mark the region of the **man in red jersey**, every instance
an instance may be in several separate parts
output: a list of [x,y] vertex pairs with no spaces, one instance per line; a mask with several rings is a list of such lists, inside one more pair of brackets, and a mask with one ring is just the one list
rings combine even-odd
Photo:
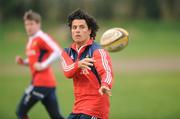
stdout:
[[24,65],[29,66],[32,74],[32,80],[30,85],[26,90],[21,100],[16,112],[18,119],[28,119],[28,115],[27,115],[30,109],[39,101],[43,102],[42,103],[45,107],[51,119],[64,119],[62,115],[61,115],[59,111],[58,104],[55,92],[56,86],[56,81],[51,68],[50,69],[50,64],[55,60],[59,58],[60,58],[60,54],[62,50],[60,48],[52,39],[52,38],[45,33],[41,30],[41,17],[38,13],[34,12],[31,9],[24,14],[24,23],[26,32],[29,37],[28,42],[26,48],[26,52],[27,58],[25,59],[21,58],[21,56],[17,56],[16,58],[16,62],[20,65]]
[[[94,42],[98,28],[99,28],[94,18],[89,15],[83,11],[78,9],[68,16],[68,24],[70,28],[73,41],[71,47],[65,49],[62,53],[62,65],[63,67],[65,76],[69,78],[73,78],[74,88],[74,93],[75,99],[72,113],[69,115],[68,119],[108,119],[109,111],[110,109],[109,96],[111,96],[111,91],[113,79],[113,76],[111,60],[108,52],[101,48],[98,44]],[[71,59],[63,59],[67,55],[69,55]]]

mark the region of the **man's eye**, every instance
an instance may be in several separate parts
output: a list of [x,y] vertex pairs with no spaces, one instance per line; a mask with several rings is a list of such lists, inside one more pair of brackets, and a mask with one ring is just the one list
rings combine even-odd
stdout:
[[76,29],[78,27],[74,26],[73,25],[72,29]]
[[84,26],[80,26],[81,29],[84,29],[86,27]]

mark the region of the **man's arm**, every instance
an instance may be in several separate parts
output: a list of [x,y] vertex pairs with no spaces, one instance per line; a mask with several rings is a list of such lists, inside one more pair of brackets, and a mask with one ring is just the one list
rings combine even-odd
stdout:
[[38,47],[41,49],[45,49],[49,52],[51,52],[51,53],[47,59],[42,62],[37,62],[34,64],[34,68],[38,71],[44,70],[45,69],[52,63],[56,60],[60,58],[60,53],[61,55],[62,50],[55,41],[52,40],[51,37],[47,36],[49,35],[43,34],[39,40],[38,41]]
[[90,69],[90,65],[91,66],[94,64],[92,63],[96,61],[91,58],[85,58],[82,60],[74,62],[73,61],[69,55],[64,51],[63,50],[61,57],[61,62],[64,73],[67,78],[72,78],[76,72],[79,68],[85,69],[87,69],[85,68]]
[[99,92],[101,95],[106,94],[110,96],[111,96],[111,90],[113,81],[113,77],[112,66],[111,59],[108,53],[108,52],[103,49],[99,49],[95,51],[93,55],[93,56],[96,61],[94,64],[98,73],[101,78],[101,86],[99,90]]
[[55,51],[53,52],[52,52],[50,56],[44,61],[40,63],[40,62],[35,63],[34,66],[37,71],[40,71],[46,69],[51,63],[60,58],[60,53],[56,51]]

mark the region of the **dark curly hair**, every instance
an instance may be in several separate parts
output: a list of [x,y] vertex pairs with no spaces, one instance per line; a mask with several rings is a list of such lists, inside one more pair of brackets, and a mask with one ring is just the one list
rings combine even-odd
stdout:
[[84,19],[86,22],[89,29],[91,29],[91,32],[90,37],[94,39],[95,40],[97,30],[98,32],[99,27],[96,21],[93,17],[89,15],[84,11],[80,9],[78,9],[76,10],[68,16],[68,25],[71,29],[73,20],[78,19]]

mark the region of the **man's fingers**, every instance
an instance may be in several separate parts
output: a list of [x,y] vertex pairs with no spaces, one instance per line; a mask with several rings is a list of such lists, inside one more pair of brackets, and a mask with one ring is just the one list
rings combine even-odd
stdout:
[[85,58],[84,61],[88,62],[92,62],[92,63],[96,61],[92,58]]
[[101,90],[99,90],[100,95],[103,95],[103,91]]
[[109,95],[107,96],[112,96],[111,91],[110,89],[105,89],[107,88],[103,89],[103,93]]
[[85,58],[84,60],[83,58],[82,64],[85,65],[89,66],[93,66],[93,62],[94,62],[96,61],[91,58]]
[[110,90],[106,90],[106,94],[109,96],[112,96],[112,94]]
[[84,58],[83,60],[79,61],[78,65],[79,65],[80,68],[86,68],[90,70],[91,70],[90,66],[93,66],[93,62],[94,62],[96,61],[91,58]]
[[111,90],[107,87],[106,86],[102,86],[99,90],[99,92],[101,95],[106,94],[109,96],[112,96]]
[[85,62],[83,62],[82,65],[91,66],[93,66],[93,63]]
[[86,65],[82,65],[81,68],[83,69],[87,69],[91,70],[91,68],[90,67]]

